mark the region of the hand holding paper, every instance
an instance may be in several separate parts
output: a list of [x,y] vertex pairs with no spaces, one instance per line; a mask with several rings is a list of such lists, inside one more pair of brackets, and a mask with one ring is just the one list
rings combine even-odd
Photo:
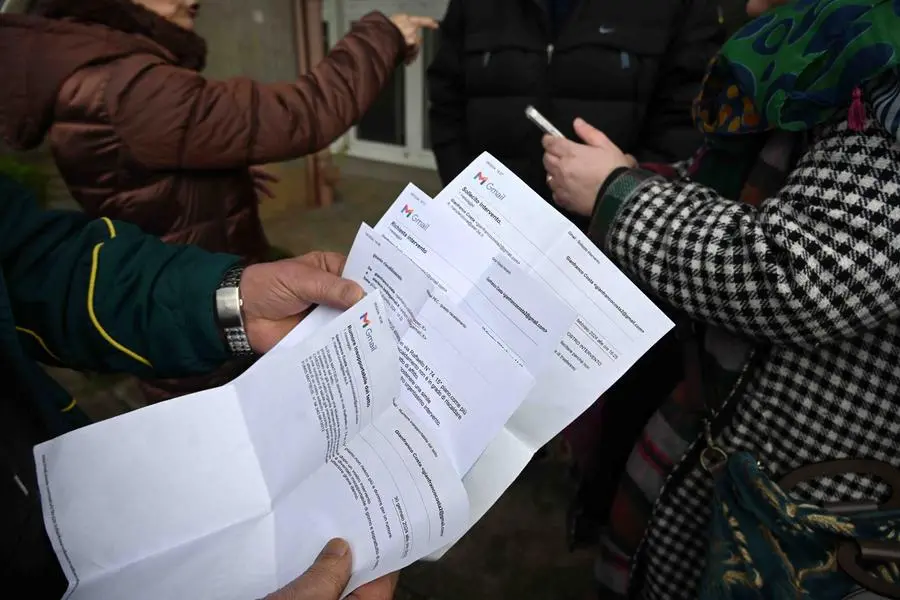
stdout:
[[[278,591],[266,596],[265,600],[339,600],[351,577],[352,559],[351,550],[347,541],[336,539],[330,541],[305,573]],[[393,573],[363,586],[354,591],[349,600],[393,600],[398,577],[398,573]]]
[[[70,584],[66,598],[100,600],[188,599],[241,600],[260,598],[290,583],[313,564],[325,542],[344,537],[352,549],[352,567],[345,593],[427,556],[435,556],[457,541],[512,483],[535,451],[587,408],[673,325],[571,224],[486,153],[434,199],[409,185],[374,229],[362,226],[343,268],[343,276],[355,280],[368,295],[346,312],[320,305],[295,327],[298,310],[319,296],[287,297],[266,282],[264,265],[245,271],[250,316],[267,325],[253,331],[256,346],[273,349],[232,384],[156,405],[63,436],[34,449],[47,530]],[[321,291],[346,305],[360,289],[344,284]],[[317,256],[334,272],[339,268],[326,254]],[[304,267],[307,257],[295,260],[299,274]]]
[[345,259],[341,254],[323,252],[312,252],[300,257],[285,259],[276,263],[260,263],[248,266],[242,274],[240,286],[243,303],[244,321],[249,342],[256,352],[263,353],[268,351],[300,322],[301,316],[314,305],[324,305],[341,310],[346,310],[362,298],[363,292],[355,282],[340,278]]
[[264,359],[230,385],[157,405],[76,431],[35,448],[47,529],[70,583],[68,599],[259,598],[291,581],[312,563],[325,542],[334,537],[345,537],[354,550],[354,570],[349,589],[403,567],[419,557],[459,538],[468,519],[467,501],[460,480],[447,455],[421,422],[393,401],[399,395],[398,356],[379,293],[371,295],[294,350]]

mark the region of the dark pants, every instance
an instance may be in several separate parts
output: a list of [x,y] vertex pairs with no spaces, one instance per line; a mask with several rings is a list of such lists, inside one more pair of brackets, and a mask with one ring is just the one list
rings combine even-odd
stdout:
[[38,416],[31,401],[23,399],[13,385],[0,396],[0,581],[6,590],[17,591],[17,597],[41,600],[58,600],[66,590],[67,583],[45,531],[32,451],[33,446],[49,438],[49,433]]

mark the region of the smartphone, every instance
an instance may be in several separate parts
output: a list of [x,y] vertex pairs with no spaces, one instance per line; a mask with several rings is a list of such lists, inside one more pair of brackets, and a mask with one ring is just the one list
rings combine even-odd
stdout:
[[537,109],[532,106],[528,106],[525,110],[525,116],[547,134],[557,137],[565,137],[562,133],[543,116]]

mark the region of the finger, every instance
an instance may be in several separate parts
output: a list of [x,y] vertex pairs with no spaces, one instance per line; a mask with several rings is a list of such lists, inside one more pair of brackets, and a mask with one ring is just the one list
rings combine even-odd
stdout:
[[412,30],[405,36],[405,40],[408,50],[418,50],[421,45],[421,38],[418,34],[418,30]]
[[546,172],[555,178],[558,178],[561,168],[561,159],[558,157],[545,152],[543,159],[543,164]]
[[439,27],[439,23],[434,19],[429,17],[417,16],[410,16],[408,17],[410,24],[418,28],[436,29]]
[[552,195],[558,196],[562,196],[563,187],[562,183],[557,178],[550,176],[547,183]]
[[338,600],[350,579],[351,573],[351,556],[349,546],[345,541],[336,539],[329,542],[313,564],[306,572],[274,596],[278,600]]
[[258,193],[267,197],[271,199],[275,199],[275,195],[272,189],[265,183],[261,181],[255,182],[255,187]]
[[338,275],[342,274],[347,260],[345,255],[333,252],[324,252],[324,269],[329,272]]
[[315,251],[306,254],[296,259],[301,263],[338,275],[342,274],[346,261],[346,256],[340,253],[320,251]]
[[546,135],[542,140],[542,142],[545,152],[556,156],[562,158],[572,155],[577,144],[569,140],[555,136]]
[[574,120],[574,129],[579,138],[589,145],[597,147],[607,146],[611,145],[614,146],[607,136],[599,130],[595,128],[579,117]]
[[351,307],[364,297],[364,292],[358,284],[322,269],[304,267],[298,275],[300,279],[293,291],[300,301],[316,304],[321,304],[343,310]]
[[392,595],[396,589],[399,581],[400,573],[399,571],[387,575],[385,578],[388,580],[390,590]]
[[378,579],[355,590],[346,600],[390,600],[394,597],[394,593],[396,589],[399,573],[396,572]]
[[267,182],[276,183],[280,181],[279,177],[268,171],[261,169],[255,172],[255,176],[259,179]]
[[570,208],[567,196],[561,191],[553,192],[552,196],[553,202],[558,206],[565,209],[570,210]]

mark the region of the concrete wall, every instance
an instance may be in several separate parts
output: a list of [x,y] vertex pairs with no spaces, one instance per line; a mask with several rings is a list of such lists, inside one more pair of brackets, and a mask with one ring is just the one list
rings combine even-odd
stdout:
[[[296,51],[294,0],[216,0],[202,3],[196,31],[206,39],[209,50],[205,76],[217,79],[246,76],[262,82],[293,81],[298,77],[298,63]],[[273,187],[277,198],[263,200],[260,209],[264,220],[275,218],[287,211],[304,210],[312,202],[306,191],[305,163],[302,159],[269,166],[270,171],[282,180]]]
[[244,75],[263,81],[293,81],[297,74],[296,44],[294,34],[294,0],[216,0],[202,4],[196,30],[207,40],[209,48],[207,76],[221,78]]

